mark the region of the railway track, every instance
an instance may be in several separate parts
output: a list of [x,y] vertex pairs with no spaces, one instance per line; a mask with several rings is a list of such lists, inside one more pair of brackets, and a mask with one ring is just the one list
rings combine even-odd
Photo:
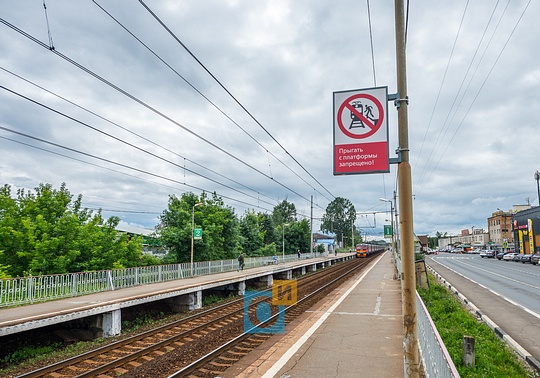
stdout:
[[[137,335],[25,374],[19,375],[18,378],[43,377],[117,377],[122,375],[127,377],[148,376],[156,377],[204,376],[213,377],[225,370],[271,337],[271,333],[265,334],[244,332],[244,297],[238,299]],[[307,310],[323,297],[371,260],[371,258],[350,260],[302,277],[298,278],[298,301],[296,305],[287,307],[284,314],[285,324]],[[252,307],[248,311],[248,317],[256,319],[255,308],[262,300],[251,302]],[[267,321],[275,323],[275,318],[279,316],[278,307],[270,305],[272,317]],[[258,324],[257,327],[266,328],[265,324]]]

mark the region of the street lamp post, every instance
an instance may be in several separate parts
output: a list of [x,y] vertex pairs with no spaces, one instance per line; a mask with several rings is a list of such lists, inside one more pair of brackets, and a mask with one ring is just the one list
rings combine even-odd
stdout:
[[202,204],[204,203],[196,203],[192,208],[192,215],[191,234],[191,259],[190,270],[190,274],[192,277],[194,273],[193,270],[194,250],[194,211],[195,207],[204,205]]
[[285,250],[284,233],[285,227],[290,225],[288,223],[284,223],[283,225],[282,223],[282,257],[284,263],[285,261]]
[[540,176],[540,172],[538,171],[536,171],[534,176],[536,181],[537,181],[537,187],[538,195],[539,207],[540,205]]

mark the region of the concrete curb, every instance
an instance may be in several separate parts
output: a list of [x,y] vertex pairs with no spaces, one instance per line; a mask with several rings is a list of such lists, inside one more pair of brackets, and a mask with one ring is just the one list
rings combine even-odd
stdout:
[[470,301],[456,289],[443,277],[430,266],[427,264],[427,268],[436,278],[440,282],[456,295],[461,302],[473,312],[490,328],[495,332],[495,334],[520,355],[530,366],[540,373],[540,362],[535,358],[512,338],[500,327],[487,316],[484,314]]

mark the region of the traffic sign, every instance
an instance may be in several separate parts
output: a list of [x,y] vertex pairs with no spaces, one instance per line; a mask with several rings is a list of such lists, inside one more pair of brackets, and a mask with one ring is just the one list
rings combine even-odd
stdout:
[[388,100],[387,87],[372,88],[338,92],[334,92],[334,175],[348,174],[389,172],[388,129],[387,104]]
[[195,228],[193,232],[193,238],[197,240],[202,239],[202,228]]
[[378,131],[384,120],[384,111],[381,103],[378,99],[371,95],[366,93],[358,93],[347,98],[341,105],[338,110],[337,119],[338,125],[341,131],[346,135],[355,139],[363,139],[369,137]]

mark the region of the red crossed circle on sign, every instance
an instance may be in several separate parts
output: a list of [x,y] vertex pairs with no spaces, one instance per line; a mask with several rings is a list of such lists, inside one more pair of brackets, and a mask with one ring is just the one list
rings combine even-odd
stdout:
[[[383,106],[377,98],[369,94],[363,93],[356,94],[346,99],[339,108],[337,114],[337,118],[338,126],[345,135],[355,139],[363,139],[372,135],[378,131],[383,122],[384,116]],[[363,113],[358,111],[358,109],[351,105],[352,100],[361,99],[361,98],[369,100],[377,107],[379,119],[375,123],[371,120],[365,117]],[[343,124],[343,112],[347,109],[359,119],[364,125],[370,129],[368,132],[361,134],[355,134],[349,131]]]

